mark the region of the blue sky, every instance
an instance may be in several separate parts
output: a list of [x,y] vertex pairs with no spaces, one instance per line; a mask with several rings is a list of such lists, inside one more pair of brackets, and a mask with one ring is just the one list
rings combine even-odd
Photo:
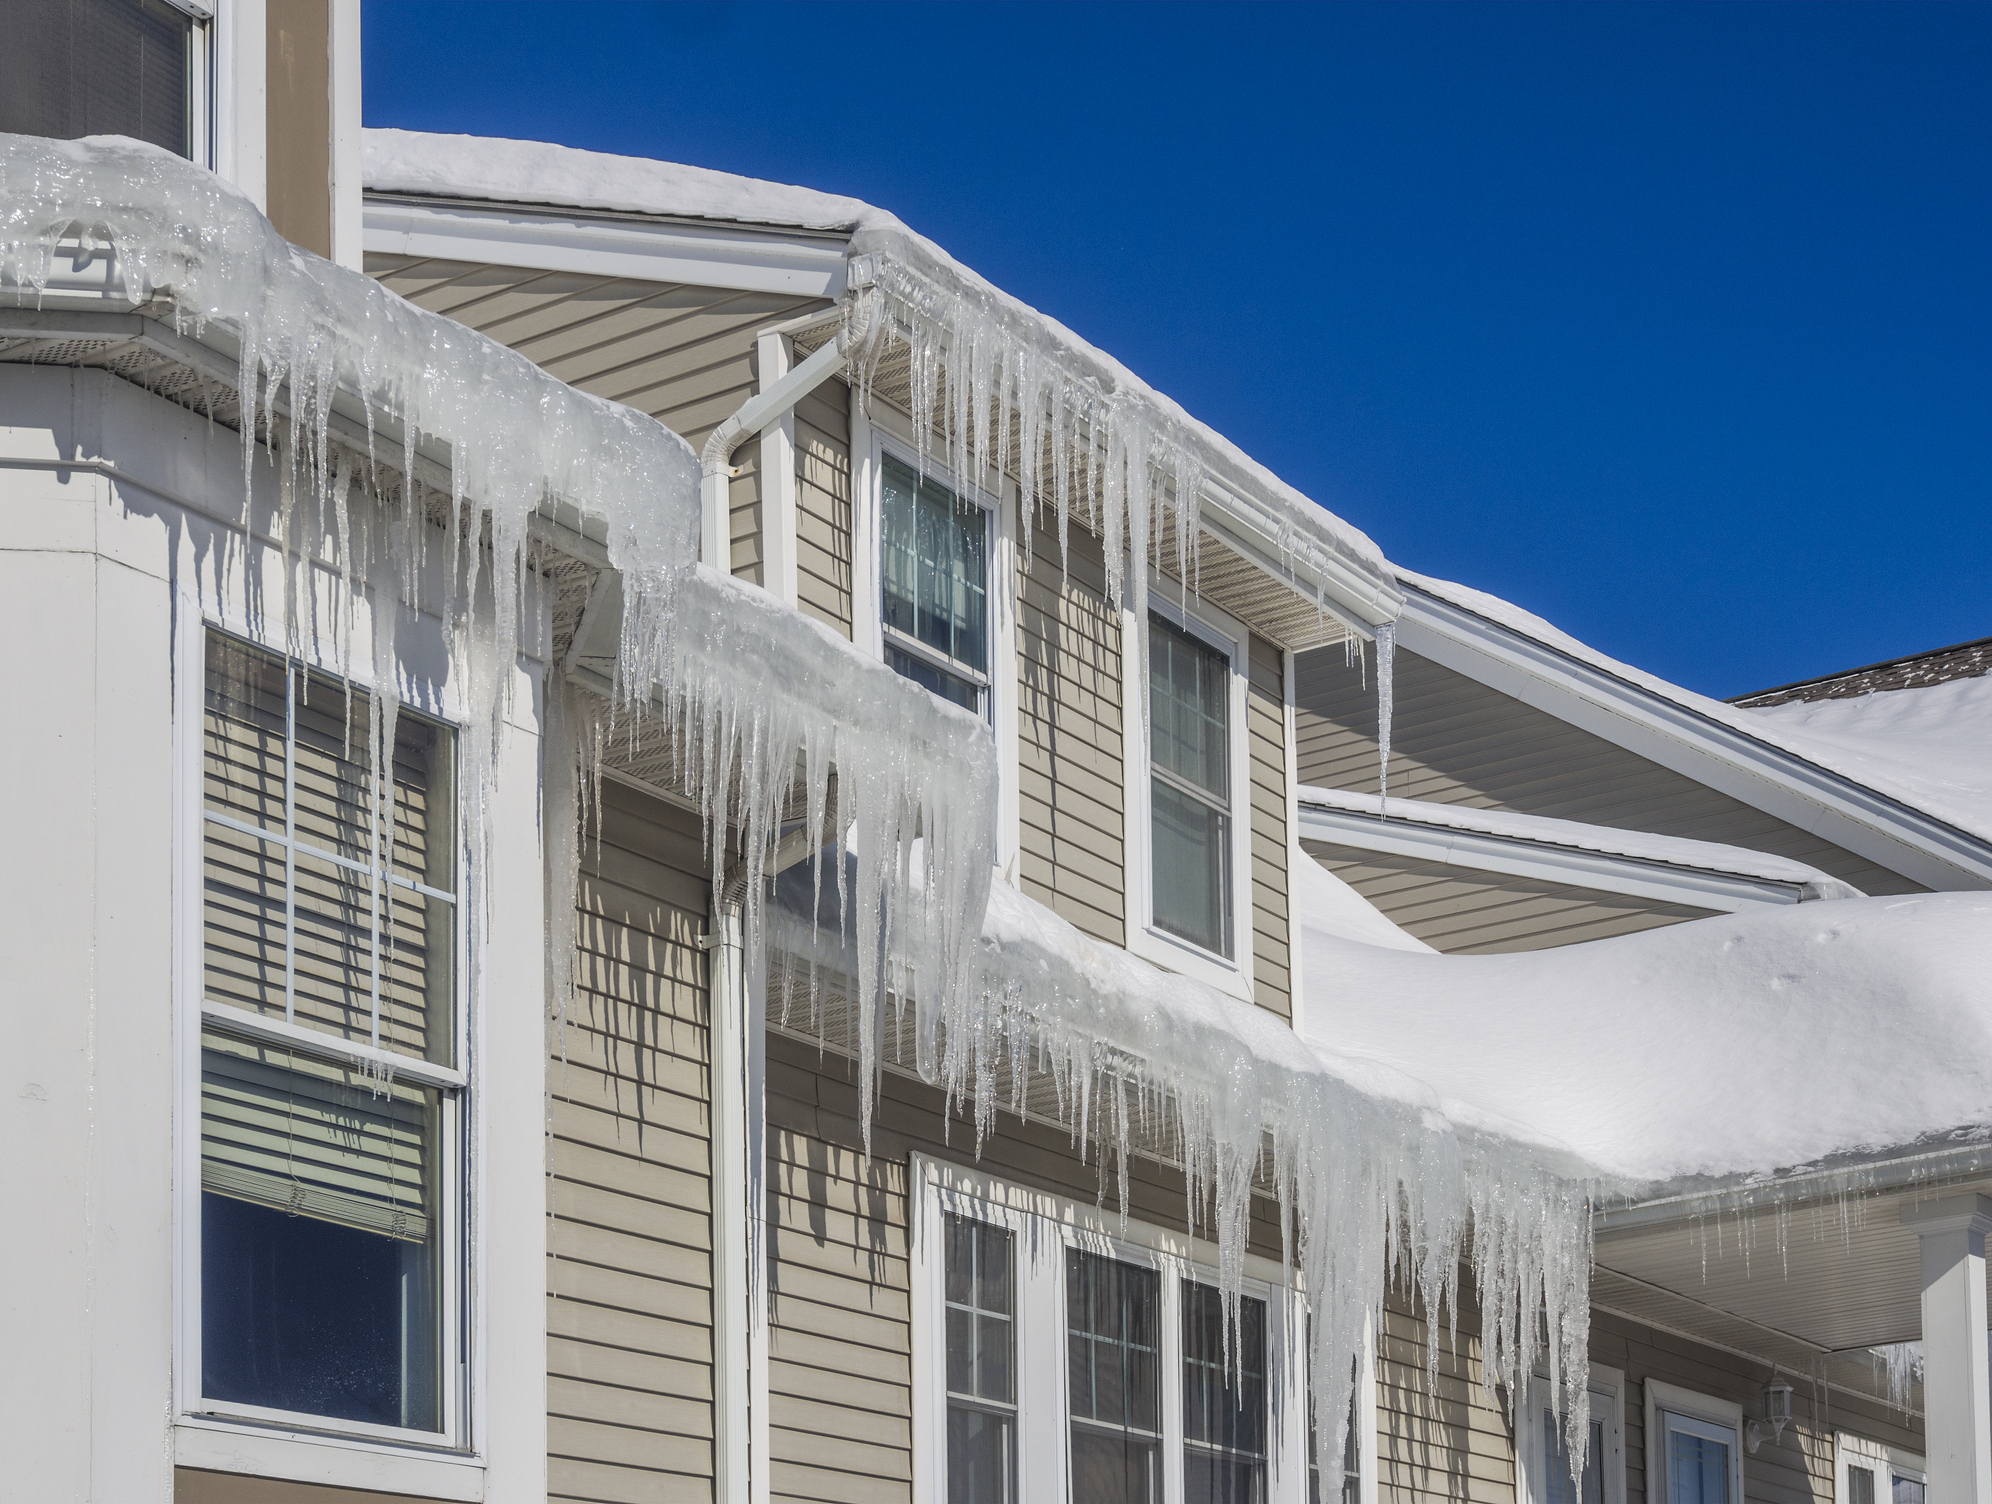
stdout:
[[1397,563],[1503,594],[1612,654],[1709,694],[1727,695],[1992,633],[1992,44],[1992,6],[1583,6],[519,5],[370,0],[364,11],[366,123],[520,137],[671,159],[850,194],[890,209],[981,273],[1099,344],[1303,490],[1370,533]]

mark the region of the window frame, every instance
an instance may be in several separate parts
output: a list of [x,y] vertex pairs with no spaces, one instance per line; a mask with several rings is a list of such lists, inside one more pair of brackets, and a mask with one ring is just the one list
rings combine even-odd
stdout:
[[[470,903],[462,839],[454,840],[455,885],[452,909],[452,1035],[454,1067],[441,1065],[205,998],[204,906],[206,651],[211,635],[281,659],[285,649],[248,619],[226,619],[183,595],[175,651],[175,788],[177,849],[174,890],[176,1028],[175,1227],[175,1424],[216,1430],[307,1435],[316,1441],[406,1455],[473,1461],[478,1343],[471,1300],[474,1236],[469,1199],[475,1097],[469,1064],[470,1018],[467,950]],[[202,1391],[202,1033],[208,1029],[292,1049],[332,1063],[392,1069],[394,1076],[439,1091],[437,1162],[440,1180],[439,1376],[443,1429],[428,1431],[211,1399]],[[450,727],[460,763],[463,714],[433,683],[403,684],[402,711]],[[289,655],[297,670],[339,677],[340,666],[306,647]],[[371,690],[371,665],[354,664],[349,675],[356,694]],[[462,779],[453,777],[456,829],[461,830]]]
[[1249,702],[1251,637],[1245,624],[1205,600],[1181,598],[1183,588],[1150,569],[1148,611],[1226,656],[1228,664],[1229,867],[1233,957],[1222,956],[1157,926],[1153,919],[1152,746],[1144,713],[1149,689],[1143,673],[1148,654],[1130,647],[1138,630],[1145,644],[1148,622],[1138,619],[1130,604],[1122,611],[1123,747],[1125,831],[1126,949],[1166,969],[1195,977],[1242,1001],[1253,1001],[1254,954],[1252,914]]
[[[1018,1499],[1066,1498],[1070,1485],[1070,1405],[1067,1393],[1065,1257],[1072,1247],[1156,1271],[1158,1277],[1162,1430],[1162,1504],[1183,1504],[1183,1280],[1217,1284],[1217,1248],[1206,1241],[1128,1219],[1104,1207],[1030,1189],[915,1152],[910,1158],[909,1233],[913,1375],[913,1497],[916,1504],[947,1504],[944,1217],[955,1212],[1012,1232],[1017,1410],[1015,1473]],[[1303,1381],[1305,1300],[1294,1280],[1273,1261],[1247,1254],[1243,1292],[1267,1303],[1267,1504],[1307,1504],[1307,1411]],[[1376,1396],[1373,1358],[1367,1366],[1371,1382],[1357,1384],[1361,1493],[1366,1504],[1376,1498]]]
[[[1625,1504],[1627,1484],[1624,1444],[1624,1405],[1625,1379],[1622,1370],[1601,1364],[1591,1363],[1588,1384],[1592,1417],[1603,1421],[1604,1443],[1601,1471],[1604,1504]],[[1527,1423],[1518,1452],[1521,1480],[1521,1504],[1548,1504],[1547,1456],[1537,1419],[1544,1410],[1553,1409],[1553,1396],[1546,1368],[1536,1368],[1527,1383]]]
[[[1851,1466],[1870,1467],[1879,1475],[1875,1504],[1892,1504],[1895,1477],[1907,1477],[1927,1486],[1926,1457],[1853,1432],[1835,1431],[1834,1436],[1835,1504],[1852,1504],[1849,1470]],[[1887,1483],[1886,1493],[1880,1491],[1883,1478]]]
[[1715,1397],[1650,1378],[1644,1381],[1644,1420],[1646,1444],[1646,1495],[1649,1500],[1665,1500],[1668,1496],[1666,1471],[1668,1418],[1673,1417],[1728,1433],[1730,1504],[1744,1504],[1742,1459],[1745,1436],[1741,1403]]

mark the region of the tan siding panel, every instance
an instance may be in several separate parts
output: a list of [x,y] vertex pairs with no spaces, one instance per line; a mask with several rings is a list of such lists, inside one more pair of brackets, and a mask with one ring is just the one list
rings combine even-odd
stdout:
[[555,1029],[549,1065],[551,1152],[548,1247],[549,1496],[593,1500],[649,1499],[706,1490],[712,1469],[711,1320],[705,961],[692,942],[704,924],[704,866],[697,818],[614,784],[605,784],[602,839],[584,843],[578,999],[563,1032]]
[[796,409],[795,451],[798,519],[797,564],[798,605],[806,613],[850,637],[853,629],[852,520],[852,470],[849,439],[849,391],[844,383],[831,380],[803,399]]
[[[1379,1504],[1409,1504],[1440,1500],[1470,1501],[1474,1504],[1511,1504],[1515,1496],[1514,1450],[1504,1414],[1480,1389],[1479,1315],[1464,1301],[1456,1337],[1449,1332],[1450,1318],[1434,1324],[1395,1299],[1386,1308],[1377,1354]],[[1429,1384],[1426,1357],[1428,1339],[1438,1346],[1437,1386]]]
[[1247,703],[1251,790],[1250,820],[1253,851],[1250,918],[1253,953],[1253,997],[1258,1004],[1284,1019],[1291,1019],[1292,1007],[1288,955],[1287,814],[1285,774],[1284,665],[1281,649],[1254,636],[1249,641],[1249,675]]

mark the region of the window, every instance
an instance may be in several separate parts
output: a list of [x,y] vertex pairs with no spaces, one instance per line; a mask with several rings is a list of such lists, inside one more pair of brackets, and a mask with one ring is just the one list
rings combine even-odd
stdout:
[[[1234,1321],[1227,1327],[1210,1247],[1174,1233],[916,1154],[913,1158],[912,1290],[915,1495],[951,1504],[1009,1504],[1044,1498],[1074,1504],[1308,1504],[1307,1425],[1299,1298],[1279,1262],[1249,1256]],[[1374,1434],[1374,1384],[1357,1392],[1357,1435]],[[1368,1491],[1351,1488],[1351,1504],[1374,1504],[1374,1459],[1358,1464]]]
[[[1375,1504],[1375,1400],[1374,1335],[1366,1322],[1364,1349],[1353,1364],[1353,1383],[1343,1449],[1342,1504]],[[1308,1504],[1323,1504],[1316,1418],[1311,1402],[1306,1411],[1307,1432]],[[1307,1346],[1309,1386],[1312,1392],[1311,1335]]]
[[1010,1504],[1014,1500],[1016,1385],[1011,1233],[961,1215],[947,1217],[945,1263],[948,1504]]
[[1620,1371],[1595,1362],[1591,1366],[1585,1459],[1581,1474],[1574,1479],[1564,1423],[1546,1373],[1538,1372],[1530,1380],[1524,1414],[1525,1433],[1520,1439],[1521,1463],[1525,1481],[1526,1504],[1624,1504],[1624,1466],[1620,1396],[1625,1382]]
[[988,514],[979,506],[962,498],[888,453],[881,461],[881,611],[885,652],[891,667],[945,699],[984,714],[989,686]]
[[433,1433],[450,1431],[461,1352],[450,1312],[459,1239],[454,1151],[464,1082],[457,1063],[454,740],[448,728],[405,711],[393,719],[390,776],[375,788],[367,749],[378,728],[367,694],[213,632],[205,653],[202,794],[203,993],[200,1056],[200,1405],[221,1413],[305,1415],[367,1428]]
[[1265,1301],[1247,1296],[1239,1298],[1234,1328],[1227,1334],[1221,1293],[1216,1286],[1185,1280],[1182,1292],[1184,1431],[1184,1498],[1187,1504],[1264,1504],[1268,1431]]
[[1227,960],[1234,955],[1232,792],[1232,665],[1230,655],[1172,622],[1155,615],[1150,619],[1150,741],[1151,911],[1154,927]]
[[188,158],[200,155],[195,126],[200,33],[191,14],[162,0],[23,0],[9,9],[8,45],[0,59],[0,131],[64,138],[103,134],[127,134]]
[[[1650,1379],[1645,1382],[1648,1448],[1648,1497],[1656,1504],[1741,1504],[1741,1450],[1742,1420],[1740,1404],[1698,1394]],[[1564,1477],[1568,1486],[1567,1461]]]
[[1842,1432],[1835,1435],[1836,1472],[1837,1476],[1836,1504],[1925,1504],[1925,1458],[1855,1434]]

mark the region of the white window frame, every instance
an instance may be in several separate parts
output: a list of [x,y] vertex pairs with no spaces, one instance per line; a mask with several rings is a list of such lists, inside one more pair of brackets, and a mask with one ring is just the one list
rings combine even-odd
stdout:
[[[1186,1278],[1217,1284],[1217,1249],[1206,1241],[1119,1217],[1101,1206],[1026,1188],[916,1152],[910,1162],[909,1233],[914,1412],[913,1441],[913,1504],[946,1504],[947,1458],[943,1217],[952,1212],[1007,1229],[1012,1235],[1017,1420],[1015,1473],[1019,1503],[1068,1496],[1070,1457],[1064,1294],[1066,1250],[1075,1247],[1153,1269],[1160,1275],[1161,1386],[1163,1481],[1162,1504],[1181,1504],[1183,1493],[1181,1282]],[[1267,1314],[1267,1504],[1306,1504],[1308,1483],[1303,1296],[1276,1262],[1248,1254],[1242,1292],[1265,1302]],[[1366,1352],[1368,1381],[1356,1389],[1360,1495],[1365,1504],[1376,1499],[1377,1426],[1373,1352]]]
[[[986,601],[988,654],[983,715],[995,736],[999,757],[998,870],[1015,886],[1020,835],[1017,657],[1017,509],[1014,482],[994,470],[984,479],[992,485],[966,484],[931,454],[924,466],[925,477],[985,511],[988,528]],[[854,400],[851,418],[853,473],[852,633],[855,644],[872,657],[886,662],[887,633],[883,620],[882,591],[883,461],[887,455],[921,473],[922,467],[910,428],[896,412],[882,404],[868,417]],[[895,634],[895,646],[932,662],[938,657],[923,645],[909,646]]]
[[1150,741],[1145,713],[1148,689],[1143,674],[1147,625],[1129,605],[1122,612],[1122,708],[1125,829],[1126,948],[1165,969],[1194,977],[1242,1001],[1253,1001],[1253,951],[1249,726],[1249,631],[1241,621],[1204,600],[1178,601],[1181,587],[1150,569],[1148,610],[1228,656],[1229,668],[1230,869],[1233,957],[1224,957],[1157,927],[1153,921],[1153,858]]
[[[1604,1451],[1600,1459],[1604,1504],[1625,1504],[1626,1482],[1623,1417],[1625,1382],[1622,1370],[1595,1363],[1590,1365],[1588,1391],[1592,1418],[1603,1422]],[[1548,1504],[1549,1490],[1547,1451],[1540,1423],[1543,1412],[1554,1408],[1554,1396],[1546,1369],[1536,1369],[1527,1385],[1526,1423],[1518,1450],[1522,1477],[1521,1504]]]
[[[344,1041],[323,1032],[208,1000],[204,997],[204,736],[206,649],[209,633],[222,634],[249,647],[283,656],[283,643],[238,609],[204,611],[188,592],[181,592],[175,643],[176,967],[175,1245],[175,1422],[182,1429],[307,1441],[318,1447],[352,1448],[415,1464],[480,1464],[474,1445],[479,1313],[465,1309],[474,1280],[468,1184],[473,1081],[469,1071]],[[443,1430],[431,1432],[211,1400],[202,1394],[201,1035],[206,1026],[300,1049],[321,1059],[367,1065],[391,1064],[395,1077],[440,1090],[439,1202],[449,1210],[442,1220],[440,1309]],[[468,878],[458,841],[453,965],[453,1059],[469,1060]],[[461,752],[462,707],[433,684],[401,685],[407,708],[451,726]],[[322,648],[291,653],[297,668],[337,676],[343,671]],[[458,1497],[440,1479],[431,1466],[421,1475],[423,1490]],[[356,695],[369,692],[372,676],[356,661],[350,675]]]
[[1926,1459],[1923,1455],[1906,1451],[1855,1433],[1836,1430],[1834,1437],[1835,1449],[1835,1504],[1852,1504],[1849,1467],[1860,1466],[1872,1469],[1877,1477],[1875,1504],[1893,1504],[1893,1481],[1900,1476],[1927,1485]]
[[[1664,1501],[1669,1497],[1666,1478],[1667,1436],[1671,1428],[1702,1436],[1718,1430],[1729,1447],[1731,1504],[1744,1504],[1742,1458],[1745,1439],[1742,1408],[1739,1402],[1714,1397],[1650,1378],[1644,1381],[1644,1419],[1646,1443],[1646,1497],[1651,1501]],[[1671,1420],[1684,1423],[1670,1427]]]

